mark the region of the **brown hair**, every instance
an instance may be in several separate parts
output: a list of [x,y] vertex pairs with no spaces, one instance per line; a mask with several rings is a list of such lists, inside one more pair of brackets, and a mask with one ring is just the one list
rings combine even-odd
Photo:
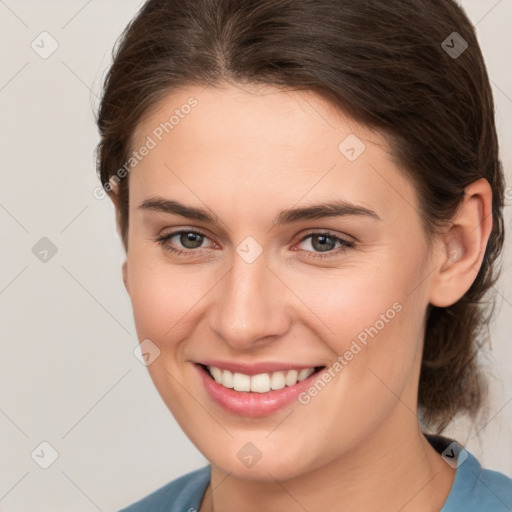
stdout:
[[[107,74],[97,120],[101,138],[97,151],[98,175],[110,195],[110,180],[116,177],[120,234],[126,250],[128,245],[128,179],[119,180],[115,173],[128,161],[134,132],[141,117],[172,91],[187,85],[229,82],[270,84],[282,87],[316,91],[361,123],[380,131],[390,140],[395,159],[415,185],[421,207],[421,215],[428,238],[453,217],[467,185],[482,177],[487,179],[493,191],[493,227],[481,267],[470,289],[458,302],[447,308],[428,307],[418,401],[425,425],[441,433],[456,413],[467,412],[474,418],[483,402],[485,390],[475,357],[483,341],[481,331],[490,321],[494,302],[485,308],[483,298],[499,277],[498,259],[504,240],[503,221],[504,179],[499,158],[492,93],[484,61],[472,25],[461,8],[451,0],[214,0],[149,0],[126,28],[114,50],[114,61]],[[467,47],[459,56],[449,49],[462,50]]]

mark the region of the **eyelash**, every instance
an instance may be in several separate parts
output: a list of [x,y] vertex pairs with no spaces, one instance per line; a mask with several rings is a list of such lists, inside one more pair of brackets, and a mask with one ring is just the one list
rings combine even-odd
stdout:
[[[331,232],[328,231],[310,232],[297,242],[300,243],[313,236],[325,236],[331,239],[336,243],[340,242],[342,247],[328,251],[323,252],[303,251],[308,254],[307,258],[320,259],[327,258],[335,256],[355,248],[355,242],[346,240],[335,235]],[[208,238],[206,234],[195,230],[179,230],[161,236],[153,240],[168,251],[179,256],[194,256],[196,253],[201,251],[201,249],[180,250],[165,243],[175,236],[185,233],[191,233],[203,236]]]

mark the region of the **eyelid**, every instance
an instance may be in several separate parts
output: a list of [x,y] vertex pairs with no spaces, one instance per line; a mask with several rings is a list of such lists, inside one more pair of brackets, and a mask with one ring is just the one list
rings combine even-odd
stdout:
[[[303,242],[308,238],[314,235],[328,237],[334,240],[341,243],[341,247],[328,251],[317,251],[299,250],[307,254],[308,258],[318,259],[335,257],[353,248],[358,244],[358,240],[353,237],[345,235],[338,235],[335,232],[325,228],[310,228],[307,232],[302,234],[298,240],[293,245]],[[195,233],[211,240],[211,237],[200,228],[184,227],[177,228],[173,231],[159,235],[154,241],[160,244],[164,249],[176,254],[194,256],[206,248],[200,247],[195,249],[177,248],[166,244],[167,241],[174,237],[184,233]]]
[[[210,235],[199,228],[180,227],[167,233],[163,233],[158,235],[153,241],[160,242],[162,246],[169,248],[168,246],[165,246],[165,242],[181,234],[186,233],[192,233],[200,235],[218,245],[212,238]],[[194,249],[176,249],[177,251],[181,251],[193,254],[197,251],[204,249],[204,247]]]
[[333,230],[326,228],[311,228],[304,234],[299,238],[299,242],[303,241],[306,237],[313,235],[321,235],[328,236],[339,239],[347,243],[356,243],[359,241],[354,237],[349,235],[343,234],[338,234]]
[[[332,231],[326,228],[310,228],[307,233],[303,233],[297,240],[299,243],[309,236],[314,234],[319,235],[329,236],[333,237],[338,238],[348,243],[357,242],[358,240],[353,237],[345,235],[338,235]],[[179,228],[174,231],[170,231],[169,233],[163,234],[158,235],[158,238],[170,238],[175,236],[179,234],[192,232],[203,236],[207,238],[211,239],[210,235],[199,228],[191,228],[186,227],[182,228]]]
[[185,232],[186,233],[190,233],[190,232],[198,234],[203,236],[211,240],[213,238],[207,231],[200,228],[184,226],[185,227],[170,228],[167,233],[165,229],[156,237],[160,238],[169,237],[169,238],[180,234]]

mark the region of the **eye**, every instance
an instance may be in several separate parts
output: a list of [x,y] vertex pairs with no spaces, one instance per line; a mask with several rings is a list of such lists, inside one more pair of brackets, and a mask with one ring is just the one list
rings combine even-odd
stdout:
[[332,257],[352,249],[355,247],[355,243],[337,236],[331,232],[327,231],[323,232],[316,232],[310,233],[301,239],[300,243],[308,242],[305,245],[313,249],[313,251],[306,249],[304,251],[308,253],[307,257],[318,258]]
[[[176,254],[183,255],[190,255],[195,254],[198,249],[203,249],[202,245],[207,236],[203,233],[191,230],[179,230],[161,236],[154,240],[159,243],[164,249]],[[175,243],[182,245],[177,247],[173,246],[170,242],[174,239],[176,239]]]
[[[355,242],[344,239],[328,231],[309,233],[300,240],[299,244],[304,244],[312,249],[299,249],[303,252],[307,253],[307,257],[319,259],[329,257],[334,257],[355,247]],[[205,249],[203,242],[208,238],[206,234],[193,230],[183,230],[183,229],[159,236],[155,241],[167,251],[180,256],[193,256]]]

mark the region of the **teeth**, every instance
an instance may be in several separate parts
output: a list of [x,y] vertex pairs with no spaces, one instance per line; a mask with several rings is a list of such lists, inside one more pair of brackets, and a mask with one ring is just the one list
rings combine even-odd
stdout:
[[210,370],[211,373],[217,383],[221,384],[223,379],[223,371],[220,369],[216,367],[211,367]]
[[237,391],[250,391],[251,383],[251,377],[247,375],[239,373],[234,373],[233,376],[233,388]]
[[271,389],[274,390],[278,390],[284,388],[286,384],[285,380],[285,376],[284,372],[280,371],[278,371],[273,373],[271,378],[270,381]]
[[289,370],[286,375],[285,380],[285,382],[287,386],[292,386],[297,383],[298,371],[296,370]]
[[221,384],[225,387],[230,389],[234,387],[234,377],[233,373],[228,370],[224,370],[223,372],[221,369],[221,374],[222,378],[219,384]]
[[250,378],[250,390],[254,392],[263,393],[270,391],[271,387],[270,382],[270,377],[268,373],[261,374],[255,375]]
[[237,391],[246,392],[266,393],[272,390],[278,390],[288,386],[293,386],[299,382],[309,377],[316,370],[313,368],[307,368],[299,370],[277,371],[270,374],[264,373],[251,376],[240,373],[234,373],[228,370],[223,370],[217,367],[208,366],[208,370],[216,382],[227,388],[232,388]]
[[299,383],[300,381],[304,380],[312,374],[314,373],[314,368],[306,368],[308,369],[303,369],[299,371],[298,378]]

